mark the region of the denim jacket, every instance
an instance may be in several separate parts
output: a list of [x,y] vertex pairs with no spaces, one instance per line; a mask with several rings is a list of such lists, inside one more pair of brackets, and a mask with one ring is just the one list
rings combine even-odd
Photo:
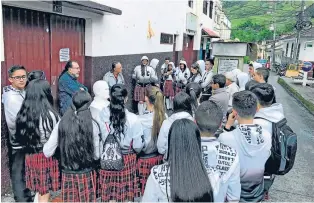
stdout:
[[80,88],[82,88],[86,91],[88,91],[87,87],[86,87],[78,82],[76,77],[73,76],[66,72],[59,78],[58,90],[59,94],[59,100],[60,114],[63,115],[65,113],[72,103],[72,97],[74,93],[80,90]]

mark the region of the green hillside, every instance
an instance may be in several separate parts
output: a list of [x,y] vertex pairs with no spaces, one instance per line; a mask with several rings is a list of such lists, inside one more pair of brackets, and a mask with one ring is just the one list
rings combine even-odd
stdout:
[[[232,32],[231,34],[232,38],[238,38],[242,41],[252,42],[257,41],[272,39],[273,37],[273,32],[269,30],[275,17],[276,20],[277,36],[285,34],[289,34],[294,32],[294,26],[296,22],[296,14],[300,11],[301,3],[300,1],[291,0],[281,1],[276,1],[276,9],[274,13],[272,13],[273,9],[273,5],[272,1],[260,1],[256,0],[250,1],[237,1],[223,0],[223,8],[226,14],[230,20],[232,24]],[[314,4],[314,0],[310,1],[306,1],[305,4],[307,6]],[[310,19],[311,20],[314,24],[314,19]]]

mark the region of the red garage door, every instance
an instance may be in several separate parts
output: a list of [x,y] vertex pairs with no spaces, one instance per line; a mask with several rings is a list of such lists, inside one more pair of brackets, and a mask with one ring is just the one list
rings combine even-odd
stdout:
[[13,65],[22,65],[26,67],[28,71],[37,70],[43,70],[50,82],[51,71],[50,64],[50,44],[49,21],[49,15],[44,13],[29,10],[10,7],[3,6],[3,26],[4,40],[5,62],[6,72],[5,70],[5,75],[2,75],[2,80],[7,81],[8,85],[7,74],[7,70]]
[[66,62],[60,62],[59,55],[60,49],[70,49],[70,59],[78,61],[81,68],[81,75],[79,79],[80,82],[84,83],[84,49],[84,38],[85,20],[77,18],[63,16],[59,15],[40,12],[26,9],[4,6],[3,7],[4,44],[5,58],[5,71],[2,71],[2,80],[8,83],[7,76],[7,70],[13,65],[23,65],[28,71],[37,70],[42,70],[46,73],[47,78],[52,85],[52,89],[55,97],[57,90],[57,79],[64,67]]

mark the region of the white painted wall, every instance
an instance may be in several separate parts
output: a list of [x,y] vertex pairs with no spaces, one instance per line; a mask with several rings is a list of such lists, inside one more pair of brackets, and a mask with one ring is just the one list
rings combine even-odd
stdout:
[[[299,60],[306,61],[314,61],[314,39],[310,40],[301,40],[300,52],[299,59]],[[312,47],[306,47],[306,43],[312,43]]]
[[[177,44],[176,50],[182,50],[183,32],[185,31],[186,13],[187,2],[181,1],[174,1],[150,0],[146,1],[138,0],[117,0],[104,1],[105,4],[122,10],[122,16],[112,15],[107,15],[97,21],[93,19],[92,28],[93,31],[92,38],[92,56],[99,56],[122,55],[145,53],[164,52],[173,52],[173,45],[169,44],[160,44],[160,33],[174,34],[178,34],[177,38],[177,42],[182,42]],[[156,36],[147,39],[148,21],[151,21],[151,26]]]

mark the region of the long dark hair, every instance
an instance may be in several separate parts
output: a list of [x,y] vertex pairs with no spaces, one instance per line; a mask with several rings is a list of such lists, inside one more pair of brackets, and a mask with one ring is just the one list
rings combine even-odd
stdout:
[[195,123],[188,119],[179,119],[173,123],[170,129],[168,139],[168,153],[167,160],[170,167],[170,185],[171,201],[176,202],[214,202],[212,187],[205,168],[203,164],[201,149],[201,143],[200,132]]
[[124,134],[126,120],[125,105],[125,98],[127,97],[128,93],[124,85],[118,84],[117,84],[113,86],[112,87],[110,91],[110,98],[111,98],[109,107],[110,109],[110,127],[113,127],[115,135],[118,137],[122,134]]
[[58,146],[60,147],[61,159],[61,163],[63,167],[74,170],[83,169],[92,165],[94,161],[94,152],[93,133],[93,129],[92,116],[89,108],[92,98],[88,92],[80,90],[73,95],[71,108],[67,111],[61,120],[59,126],[59,133]]
[[193,112],[195,113],[197,109],[199,104],[198,103],[198,98],[200,97],[202,89],[200,85],[197,83],[189,83],[186,87],[186,92],[190,97]]
[[19,143],[20,143],[28,148],[36,151],[38,146],[40,146],[41,142],[41,134],[39,128],[40,122],[42,123],[42,127],[44,131],[46,140],[48,139],[53,128],[53,118],[51,114],[53,114],[55,121],[59,121],[58,113],[54,110],[53,105],[53,97],[51,91],[50,85],[47,80],[37,79],[29,83],[26,89],[26,95],[20,110],[17,115],[16,124],[16,137]]
[[46,80],[46,77],[44,71],[38,70],[33,70],[35,71],[31,71],[28,75],[28,82],[29,82],[36,79],[41,79]]
[[185,112],[187,112],[192,115],[192,109],[190,96],[187,93],[183,92],[179,92],[179,93],[175,95],[173,102],[174,108],[174,113]]
[[60,79],[61,77],[64,73],[68,72],[69,68],[71,68],[73,63],[74,62],[78,63],[75,61],[71,61],[71,60],[67,62],[64,69],[61,73],[59,77]]
[[156,87],[152,87],[150,88],[146,88],[146,96],[147,96],[150,103],[154,105],[154,114],[152,132],[151,137],[152,135],[152,140],[156,143],[161,126],[163,122],[166,118],[165,113],[164,101],[164,97],[160,89]]
[[196,71],[197,69],[197,72],[195,76],[199,75],[197,74],[201,75],[200,67],[198,63],[193,63],[195,64],[192,64],[191,68],[195,69]]

